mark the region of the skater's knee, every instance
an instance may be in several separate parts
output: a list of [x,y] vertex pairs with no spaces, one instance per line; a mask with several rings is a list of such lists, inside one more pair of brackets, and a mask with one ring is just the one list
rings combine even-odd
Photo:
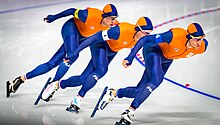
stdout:
[[56,64],[51,62],[46,62],[48,63],[45,63],[48,71],[49,70],[50,70],[54,68],[55,66],[56,68]]
[[148,85],[147,83],[146,90],[152,93],[158,86],[155,85],[151,83],[149,83]]
[[71,19],[67,21],[63,26],[61,32],[62,36],[64,37],[74,33],[74,31],[77,31],[77,28],[73,20]]
[[97,71],[96,72],[100,79],[102,77],[107,73],[108,69],[107,67],[99,67]]
[[154,83],[154,85],[160,85],[161,84],[163,80],[163,76],[161,75],[160,77],[159,75],[155,77],[150,79],[149,81],[150,83]]

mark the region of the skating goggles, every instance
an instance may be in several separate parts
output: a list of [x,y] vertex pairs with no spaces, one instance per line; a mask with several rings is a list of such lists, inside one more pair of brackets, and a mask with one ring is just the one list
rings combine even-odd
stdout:
[[108,17],[105,17],[108,19],[113,21],[116,20],[117,16],[112,16]]
[[197,37],[195,37],[191,35],[189,36],[193,39],[196,39],[198,41],[202,41],[204,39],[205,35]]
[[137,22],[137,24],[138,28],[142,31],[141,32],[145,34],[145,35],[149,35],[152,31],[153,30],[143,30]]

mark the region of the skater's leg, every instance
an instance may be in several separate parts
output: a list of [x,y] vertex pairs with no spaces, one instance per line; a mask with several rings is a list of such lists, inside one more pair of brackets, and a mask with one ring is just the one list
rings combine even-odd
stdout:
[[146,86],[142,87],[133,101],[131,105],[134,109],[138,108],[148,97],[162,82],[165,74],[172,63],[172,60],[165,59],[160,53],[150,53],[145,55],[145,60],[148,60],[145,65],[146,65],[146,71],[148,72],[149,76],[149,80],[146,80]]
[[60,64],[64,58],[66,53],[65,50],[64,46],[63,44],[50,60],[46,63],[42,64],[38,66],[33,70],[27,73],[26,76],[27,79],[31,79],[32,78],[43,74],[46,73]]
[[141,88],[141,87],[145,85],[145,83],[143,81],[148,79],[148,76],[146,72],[143,75],[141,80],[136,87],[131,87],[121,88],[117,90],[115,89],[109,89],[104,96],[101,102],[100,103],[100,109],[103,110],[112,100],[113,102],[113,99],[117,97],[120,98],[126,97],[127,98],[135,98],[138,92]]
[[138,92],[142,87],[143,86],[147,83],[145,82],[148,81],[148,74],[146,70],[145,70],[141,79],[137,86],[122,88],[118,89],[116,93],[116,96],[119,98],[124,98],[122,97],[131,98],[135,98],[137,93],[138,93]]
[[145,62],[146,68],[146,70],[145,70],[148,74],[149,80],[143,81],[144,83],[145,81],[145,86],[142,86],[138,92],[135,98],[131,104],[131,107],[135,109],[139,107],[148,97],[153,91],[154,90],[160,85],[163,80],[164,72],[162,68],[162,64],[161,55],[156,53],[149,53],[145,55],[145,60],[148,60]]
[[[122,113],[121,115],[122,121],[123,119],[127,122],[131,124],[133,123],[132,120],[132,119],[134,116],[134,112],[147,98],[152,92],[155,88],[156,90],[157,86],[159,86],[162,81],[163,77],[162,63],[160,55],[156,53],[148,53],[147,56],[144,56],[147,61],[146,63],[145,61],[146,68],[145,72],[148,76],[148,79],[144,80],[146,78],[142,77],[142,83],[145,83],[145,85],[140,85],[139,87],[139,91],[136,92],[136,95],[129,108]],[[146,75],[142,75],[144,76]]]
[[[83,81],[84,81],[83,78],[85,78],[94,70],[94,66],[92,60],[91,60],[86,68],[83,73],[79,76],[73,76],[67,79],[68,80],[56,81],[52,82],[45,90],[45,91],[42,96],[43,99],[48,100],[49,96],[51,99],[54,94],[56,90],[57,91],[60,88],[65,89],[67,87],[74,87],[82,85]],[[55,86],[53,87],[50,86]]]
[[[54,78],[53,81],[58,81],[65,75],[69,68],[72,64],[73,63],[75,62],[78,57],[78,54],[74,60],[63,60],[63,62],[61,62],[58,68]],[[63,41],[68,40],[70,42],[72,42],[72,46],[75,46],[76,49],[78,45],[76,42],[75,36],[73,35],[70,36],[64,39],[66,40]]]
[[83,85],[82,84],[82,82],[80,80],[80,76],[73,76],[69,77],[69,78],[65,80],[61,80],[60,82],[60,86],[63,90],[64,89],[67,87],[75,87]]
[[[135,109],[139,107],[148,97],[162,82],[165,74],[172,63],[172,60],[166,59],[161,52],[157,45],[151,44],[147,44],[152,47],[150,47],[150,48],[147,46],[144,47],[143,52],[144,59],[146,60],[145,63],[145,73],[147,73],[148,77],[142,77],[142,79],[141,81],[147,85],[139,88],[142,88],[138,92],[136,96],[131,105],[132,108]],[[151,46],[155,46],[153,47]],[[145,79],[146,78],[148,79]]]
[[50,98],[52,98],[55,92],[56,91],[60,88],[65,89],[67,87],[74,87],[82,85],[83,82],[81,80],[82,77],[84,77],[88,76],[90,72],[92,72],[94,68],[93,65],[92,61],[90,61],[89,65],[87,67],[84,71],[81,76],[73,76],[65,80],[57,81],[52,82],[51,84],[47,86],[42,95],[42,99],[46,101],[49,101]]
[[42,99],[47,100],[48,100],[49,96],[51,99],[54,94],[56,90],[57,91],[60,88],[65,89],[67,87],[74,87],[82,85],[83,81],[81,80],[84,76],[84,78],[90,74],[88,73],[91,73],[94,69],[94,68],[93,64],[92,59],[84,71],[80,76],[73,76],[65,80],[57,81],[52,82],[45,90],[42,96]]
[[80,76],[73,76],[65,80],[61,80],[60,82],[60,86],[63,90],[64,89],[67,87],[74,87],[82,85],[85,80],[88,76],[90,74],[94,71],[94,66],[92,60],[90,60],[90,61],[86,68]]
[[78,94],[79,95],[82,97],[84,97],[87,92],[88,91],[92,88],[94,87],[97,82],[97,80],[103,77],[106,73],[108,69],[108,63],[109,65],[108,59],[107,52],[106,48],[102,47],[99,48],[95,49],[96,50],[91,53],[95,56],[92,57],[94,66],[95,67],[95,71],[90,74],[86,79]]
[[65,50],[63,44],[50,60],[46,63],[42,64],[38,66],[33,70],[27,73],[26,75],[20,76],[16,78],[9,84],[11,84],[10,91],[11,92],[15,93],[18,89],[21,84],[25,82],[24,81],[27,79],[30,79],[37,76],[41,75],[49,71],[55,67],[61,62],[62,62],[62,60],[65,56]]
[[[93,71],[94,67],[93,69],[93,64],[91,60],[90,62],[92,63],[89,63],[89,64],[82,74],[81,76],[74,76],[67,78],[69,79],[59,81],[55,81],[53,82],[49,85],[47,87],[42,95],[42,99],[46,100],[50,100],[47,98],[52,98],[53,94],[54,96],[55,91],[56,91],[60,88],[65,89],[67,87],[75,87],[80,86],[84,83],[81,80],[82,77],[87,77],[85,76],[89,75],[89,73]],[[71,104],[72,106],[72,103]]]
[[[81,43],[79,42],[82,37],[79,32],[73,20],[74,19],[71,19],[67,21],[64,25],[62,29],[62,36],[64,43],[64,47],[66,51],[68,57],[79,45]],[[58,81],[65,75],[72,63],[76,62],[74,61],[78,58],[78,54],[75,59],[69,60],[63,60],[63,62],[61,62],[58,68],[54,78],[53,81]]]
[[[128,111],[133,112],[145,101],[149,96],[162,82],[165,74],[172,62],[173,61],[164,59],[163,55],[162,55],[159,53],[149,52],[151,53],[145,53],[144,55],[144,59],[147,60],[145,63],[146,68],[145,73],[149,74],[148,75],[148,79],[144,80],[144,78],[143,76],[141,82],[146,84],[145,86],[141,85],[138,87],[140,88],[130,106],[123,114],[122,112],[122,119],[124,119],[130,123],[132,123],[132,116],[135,116],[133,115],[127,115],[129,114]],[[133,114],[135,113],[131,113]]]
[[79,78],[82,83],[85,82],[86,78],[93,72],[94,72],[95,68],[93,62],[93,61],[91,58],[90,61],[86,68],[81,74],[79,77]]

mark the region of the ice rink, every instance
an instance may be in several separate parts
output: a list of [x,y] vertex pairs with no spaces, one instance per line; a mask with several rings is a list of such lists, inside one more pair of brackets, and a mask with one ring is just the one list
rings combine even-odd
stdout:
[[[81,110],[79,114],[70,113],[65,111],[70,102],[77,93],[80,88],[70,88],[56,92],[53,99],[47,103],[42,101],[36,106],[33,105],[37,97],[48,78],[55,76],[56,68],[45,74],[26,81],[19,89],[16,94],[12,94],[9,98],[6,98],[5,83],[8,80],[12,80],[19,75],[23,75],[30,71],[40,64],[47,62],[62,44],[61,31],[62,26],[71,16],[59,19],[54,22],[49,24],[44,22],[43,18],[50,14],[56,14],[71,7],[83,9],[87,7],[93,7],[101,9],[108,3],[112,3],[117,7],[119,14],[119,22],[127,22],[135,24],[140,16],[148,16],[156,27],[153,33],[165,32],[171,28],[178,27],[186,28],[191,22],[197,22],[201,24],[206,34],[209,45],[207,50],[204,54],[195,56],[191,58],[175,60],[165,76],[166,78],[163,82],[135,113],[134,125],[219,125],[220,121],[220,93],[219,88],[220,60],[218,55],[220,51],[220,0],[111,0],[36,0],[0,0],[0,55],[1,59],[0,72],[0,125],[22,125],[26,124],[35,125],[112,125],[120,119],[120,115],[130,104],[133,99],[116,99],[103,111],[98,111],[94,118],[89,117],[104,87],[107,86],[117,88],[136,85],[141,78],[144,68],[136,59],[130,68],[126,69],[122,67],[121,62],[129,53],[131,49],[125,49],[119,52],[115,58],[109,66],[109,71],[97,84],[91,91],[89,91],[84,99]],[[79,75],[85,68],[90,58],[90,52],[88,48],[81,52],[78,60],[73,64],[68,72],[63,79],[67,78],[74,75]],[[184,88],[184,84],[191,84],[189,89]],[[165,21],[170,21],[167,25]],[[188,17],[189,14],[195,15]]]

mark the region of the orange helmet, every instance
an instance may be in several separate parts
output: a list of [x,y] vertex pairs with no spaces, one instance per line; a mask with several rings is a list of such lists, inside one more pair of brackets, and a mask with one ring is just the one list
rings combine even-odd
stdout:
[[136,24],[135,30],[137,31],[144,30],[153,30],[153,26],[151,20],[147,17],[143,17],[139,18]]
[[189,34],[189,39],[195,37],[204,37],[205,35],[201,26],[197,23],[192,23],[188,26],[187,31]]
[[118,13],[116,7],[112,4],[108,4],[103,8],[103,12],[102,16],[103,18],[111,16],[115,16],[118,17]]

